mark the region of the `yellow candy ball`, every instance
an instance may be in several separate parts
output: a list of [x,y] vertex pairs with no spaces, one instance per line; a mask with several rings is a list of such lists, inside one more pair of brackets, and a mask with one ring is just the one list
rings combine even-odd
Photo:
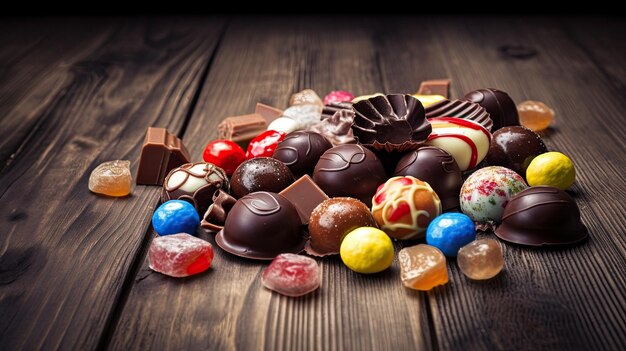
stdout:
[[340,247],[340,255],[343,262],[347,267],[356,272],[361,273],[376,273],[387,269],[392,263],[394,256],[394,250],[392,242],[388,235],[379,229],[371,227],[360,227],[347,234],[343,240]]
[[555,187],[564,190],[568,189],[575,181],[575,168],[573,162],[565,155],[559,152],[547,152],[534,158],[529,165],[526,172],[526,178],[529,186],[534,186],[545,185]]

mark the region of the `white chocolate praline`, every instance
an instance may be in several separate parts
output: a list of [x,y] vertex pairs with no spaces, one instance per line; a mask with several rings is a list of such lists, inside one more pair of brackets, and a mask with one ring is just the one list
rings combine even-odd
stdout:
[[[372,213],[382,230],[391,236],[398,239],[403,240],[409,239],[425,233],[429,222],[442,213],[441,201],[429,184],[410,176],[402,177],[401,176],[391,178],[378,189],[372,201]],[[427,203],[416,203],[415,200],[421,198],[418,192],[424,192],[428,194]],[[420,226],[420,217],[426,219],[424,226]],[[395,212],[400,210],[400,214]]]
[[300,105],[295,105],[288,108],[283,112],[283,117],[290,118],[298,122],[300,129],[306,129],[321,121],[322,108],[321,106],[312,104],[302,104]]
[[461,189],[460,198],[460,203],[461,211],[473,220],[477,222],[501,222],[504,209],[512,197],[528,187],[522,177],[515,172],[507,168],[498,166],[489,166],[481,169],[472,174],[464,183]]
[[273,130],[287,134],[302,129],[300,125],[296,120],[286,117],[279,117],[273,121],[269,124],[267,130]]
[[180,170],[174,171],[170,176],[167,182],[167,187],[171,189],[179,188],[184,191],[189,193],[193,193],[201,187],[209,183],[203,178],[207,173],[207,166],[203,163],[199,163],[188,169],[188,172],[198,176],[198,178],[194,177],[189,177],[187,172]]
[[432,126],[432,132],[425,144],[435,146],[444,150],[453,156],[462,172],[473,168],[486,157],[489,147],[491,139],[491,135],[488,130],[478,123],[468,120],[458,118],[444,117],[438,118],[430,118],[429,121]]

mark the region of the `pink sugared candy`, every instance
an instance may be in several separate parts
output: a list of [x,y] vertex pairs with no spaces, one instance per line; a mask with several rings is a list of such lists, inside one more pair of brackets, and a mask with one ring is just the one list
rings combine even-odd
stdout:
[[206,241],[185,233],[180,233],[172,235],[162,236],[154,238],[150,247],[148,255],[149,261],[149,267],[153,270],[172,277],[184,277],[203,272],[209,268],[214,257],[214,253],[212,245]]
[[354,96],[350,93],[346,91],[339,90],[337,91],[332,91],[327,95],[325,96],[323,101],[324,105],[327,105],[333,103],[345,102],[349,102],[353,100]]
[[295,254],[285,253],[277,256],[263,272],[262,277],[262,283],[267,288],[275,291],[283,295],[295,297],[307,294],[317,289],[320,285],[320,271],[319,266],[314,259],[304,256]]

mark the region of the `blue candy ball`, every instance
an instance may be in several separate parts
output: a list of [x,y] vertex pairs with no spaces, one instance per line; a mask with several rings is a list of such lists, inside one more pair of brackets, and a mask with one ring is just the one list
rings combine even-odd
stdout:
[[155,231],[161,236],[182,233],[186,233],[194,235],[197,227],[200,221],[199,216],[193,205],[185,201],[179,200],[171,200],[162,204],[154,213],[152,219],[152,224]]
[[435,218],[429,225],[426,232],[426,242],[430,245],[438,248],[447,256],[452,257],[456,257],[460,248],[475,240],[475,226],[473,221],[467,215],[460,213],[445,213]]

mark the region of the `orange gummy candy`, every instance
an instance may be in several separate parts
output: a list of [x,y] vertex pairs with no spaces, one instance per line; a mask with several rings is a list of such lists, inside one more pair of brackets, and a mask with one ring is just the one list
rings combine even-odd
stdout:
[[115,160],[113,161],[105,162],[96,167],[92,172],[89,179],[89,190],[95,193],[117,197],[128,195],[131,191],[131,182],[130,161],[126,160]]
[[550,107],[539,101],[524,101],[517,105],[520,123],[522,126],[526,127],[535,132],[538,132],[547,129],[553,121],[555,113]]
[[398,255],[401,271],[401,279],[406,287],[417,290],[426,291],[440,285],[448,283],[448,274],[446,264],[446,259],[442,252],[437,248],[429,245],[420,244],[415,246],[404,248],[400,251]]

